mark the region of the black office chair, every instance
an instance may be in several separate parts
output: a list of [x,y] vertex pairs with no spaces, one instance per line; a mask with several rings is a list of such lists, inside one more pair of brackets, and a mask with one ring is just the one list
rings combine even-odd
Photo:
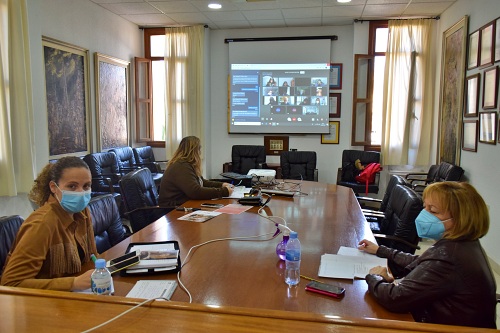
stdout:
[[373,151],[347,150],[344,150],[342,154],[342,161],[341,168],[338,169],[337,176],[337,185],[339,185],[352,188],[356,195],[360,193],[373,193],[377,194],[379,190],[379,173],[377,173],[374,183],[367,186],[363,183],[356,182],[352,176],[352,172],[346,172],[355,168],[355,163],[358,158],[363,166],[367,165],[370,163],[380,163],[380,153]]
[[158,207],[158,193],[149,168],[142,168],[131,172],[126,175],[120,180],[120,184],[125,208],[125,215],[130,221],[133,233],[136,232],[158,219],[172,210],[175,207]]
[[[134,170],[136,170],[142,167],[147,167],[152,166],[152,163],[144,164],[138,164],[135,158],[135,156],[132,148],[128,146],[123,147],[115,148],[109,150],[109,152],[117,154],[120,171],[123,175]],[[155,172],[150,170],[154,181],[157,187],[160,185],[163,173],[157,171],[156,165],[155,168]]]
[[0,217],[0,276],[1,276],[5,262],[11,247],[16,237],[18,231],[24,221],[22,217],[18,215],[14,215],[10,216],[6,216]]
[[223,172],[232,172],[240,174],[246,175],[250,169],[258,169],[267,168],[266,161],[266,152],[264,146],[256,145],[233,145],[232,147],[231,162],[223,164]]
[[[416,217],[419,215],[423,207],[422,197],[409,187],[402,185],[396,185],[393,189],[383,217],[378,225],[378,228],[373,228],[373,224],[371,224],[372,230],[379,245],[383,245],[409,253],[414,254],[416,250],[421,248],[418,245],[420,239],[417,233],[415,222]],[[395,265],[389,265],[394,276],[399,277],[403,276],[403,269]]]
[[95,241],[98,253],[102,253],[118,243],[130,235],[130,231],[127,227],[123,225],[117,205],[113,196],[109,194],[91,198],[88,206],[90,211],[93,226]]
[[162,169],[162,165],[165,165],[169,161],[165,160],[157,160],[155,157],[154,152],[151,146],[145,146],[139,147],[132,148],[136,164],[139,165],[148,167],[152,173],[161,173],[163,174],[166,168],[165,166]]
[[386,188],[383,199],[380,199],[368,197],[362,197],[360,196],[356,198],[360,203],[363,213],[375,214],[377,213],[382,215],[386,208],[388,204],[392,191],[396,185],[411,186],[406,180],[404,176],[392,174]]
[[316,152],[312,151],[285,151],[280,154],[280,167],[277,173],[278,174],[277,178],[286,179],[306,180],[313,181],[318,181],[318,171],[316,167],[317,159]]
[[460,181],[464,173],[463,168],[447,162],[442,162],[437,165],[431,165],[427,173],[410,173],[406,175],[406,179],[417,192],[423,192],[426,186],[430,184],[435,182],[450,181]]

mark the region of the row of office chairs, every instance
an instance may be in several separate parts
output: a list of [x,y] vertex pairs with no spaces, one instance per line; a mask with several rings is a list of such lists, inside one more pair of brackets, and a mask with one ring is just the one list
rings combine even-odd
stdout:
[[[317,159],[316,152],[310,151],[285,151],[280,154],[280,165],[276,171],[276,178],[281,179],[290,179],[303,180],[318,181],[318,171],[316,167]],[[268,168],[266,161],[266,152],[264,146],[256,145],[232,145],[231,162],[224,163],[223,168],[223,172],[231,172],[246,175],[250,169],[264,169]]]

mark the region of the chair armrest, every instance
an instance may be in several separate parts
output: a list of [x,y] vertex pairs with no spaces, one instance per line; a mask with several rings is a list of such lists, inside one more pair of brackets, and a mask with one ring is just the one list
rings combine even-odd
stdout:
[[370,202],[380,203],[383,201],[380,199],[368,197],[357,197],[358,202],[359,201]]
[[337,178],[336,182],[337,184],[341,181],[342,169],[343,168],[338,168],[337,174]]
[[147,167],[151,169],[156,170],[157,173],[162,173],[161,167],[160,166],[158,162],[147,162],[143,163],[137,163],[135,164],[139,167]]
[[[92,183],[94,183],[94,181],[104,181],[104,182],[107,186],[109,189],[109,193],[113,194],[115,193],[113,185],[112,179],[108,177],[104,177],[102,176],[100,177],[93,177],[92,179]],[[95,185],[96,187],[98,186],[96,185]]]
[[316,169],[314,170],[314,174],[313,178],[316,183],[318,180],[318,169]]
[[223,172],[232,172],[232,162],[227,162],[223,164]]
[[392,240],[402,243],[412,248],[420,250],[419,249],[421,248],[419,246],[411,243],[405,240],[393,235],[378,234],[374,234],[372,235],[376,238]]
[[281,166],[279,167],[277,167],[276,170],[276,174],[275,178],[278,179],[282,179],[282,170]]
[[382,218],[384,217],[384,213],[378,211],[366,209],[362,209],[362,212],[365,217],[373,217]]
[[124,213],[125,216],[128,216],[134,213],[139,211],[154,210],[162,210],[160,209],[167,210],[172,210],[176,208],[177,207],[171,207],[153,206],[147,206],[143,207],[140,207]]
[[408,182],[412,183],[415,181],[419,181],[427,183],[431,180],[427,178],[428,174],[426,173],[408,173],[410,174],[406,174],[405,177]]

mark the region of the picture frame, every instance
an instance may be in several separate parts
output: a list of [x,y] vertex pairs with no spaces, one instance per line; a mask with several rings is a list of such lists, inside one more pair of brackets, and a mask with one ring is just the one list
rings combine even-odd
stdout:
[[479,61],[479,57],[480,35],[480,30],[476,30],[476,31],[470,34],[469,37],[468,46],[469,44],[468,51],[468,62],[467,67],[469,70],[478,67]]
[[500,61],[500,17],[495,20],[495,62],[496,62]]
[[42,49],[45,77],[45,88],[48,125],[49,159],[56,159],[66,156],[82,156],[90,153],[92,142],[89,80],[89,51],[85,48],[48,37],[42,35]]
[[479,66],[483,67],[484,66],[488,66],[494,62],[494,37],[495,39],[494,30],[494,26],[495,20],[487,24],[480,29],[480,45]]
[[290,150],[289,149],[289,136],[264,136],[264,144],[266,152],[266,155],[275,155],[279,156],[282,152]]
[[466,78],[464,105],[464,117],[476,117],[478,113],[479,102],[480,84],[480,72],[470,76]]
[[99,151],[105,151],[117,147],[130,146],[130,137],[129,133],[130,113],[129,70],[130,62],[107,55],[96,52],[94,53],[96,98],[97,138]]
[[455,24],[443,32],[442,47],[441,72],[440,102],[439,107],[439,124],[437,158],[439,163],[443,161],[457,165],[461,164],[460,163],[461,144],[460,144],[462,125],[461,127],[462,115],[465,71],[466,65],[466,55],[468,16],[464,16]]
[[483,80],[483,88],[482,109],[493,109],[497,107],[498,77],[498,66],[495,66],[484,71]]
[[340,118],[341,116],[341,93],[330,93],[329,96],[329,109],[330,107],[329,116],[331,118]]
[[342,88],[342,71],[343,65],[340,63],[332,63],[330,66],[330,75],[329,79],[330,81],[329,88],[335,90],[343,89]]
[[496,144],[497,134],[496,136],[497,126],[497,111],[491,111],[489,112],[481,112],[479,115],[479,142],[489,144]]
[[478,124],[478,120],[464,120],[463,123],[463,127],[462,150],[474,152],[477,152],[477,144]]
[[328,134],[322,134],[321,137],[321,144],[339,144],[339,143],[340,121],[330,121],[329,124],[330,129],[330,133]]

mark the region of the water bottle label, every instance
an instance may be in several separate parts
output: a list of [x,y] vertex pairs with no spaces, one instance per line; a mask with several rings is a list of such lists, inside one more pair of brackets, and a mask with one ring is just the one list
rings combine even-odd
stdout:
[[300,259],[300,252],[294,251],[288,251],[284,254],[286,255],[286,260],[291,261],[299,261]]
[[111,281],[106,279],[98,280],[91,279],[91,287],[92,291],[94,294],[103,295],[109,295],[111,292]]

